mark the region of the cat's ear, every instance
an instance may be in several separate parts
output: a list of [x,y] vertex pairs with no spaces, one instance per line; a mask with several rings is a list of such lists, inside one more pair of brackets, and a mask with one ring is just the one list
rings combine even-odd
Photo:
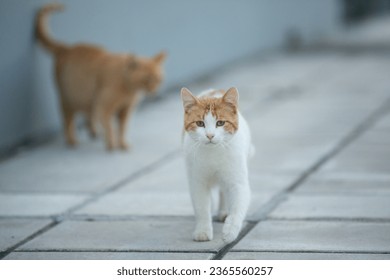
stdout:
[[239,94],[238,91],[236,87],[232,87],[224,94],[223,99],[224,102],[231,104],[235,106],[239,106],[238,105]]
[[186,112],[193,106],[197,104],[198,101],[197,100],[187,88],[183,87],[181,90],[181,96],[183,104],[183,106]]
[[168,54],[164,51],[161,52],[154,56],[154,58],[153,58],[155,62],[161,64],[166,59],[167,55]]

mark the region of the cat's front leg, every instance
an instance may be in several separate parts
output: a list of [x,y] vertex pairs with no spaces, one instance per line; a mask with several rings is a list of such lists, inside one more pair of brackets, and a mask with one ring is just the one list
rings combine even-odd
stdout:
[[211,193],[210,188],[205,184],[203,184],[198,180],[190,183],[191,196],[194,210],[195,214],[196,224],[193,236],[194,241],[207,241],[212,240],[213,236],[212,222],[211,207]]
[[228,215],[225,220],[225,223],[223,229],[223,240],[227,243],[233,242],[238,236],[241,230],[243,222],[245,218],[250,202],[250,190],[248,182],[243,184],[238,184],[232,185],[226,189],[227,201],[229,208]]
[[112,122],[112,113],[109,111],[103,111],[101,122],[104,129],[105,135],[106,148],[108,151],[112,151],[115,147],[114,142],[114,137],[112,125],[111,120]]
[[131,108],[130,105],[119,110],[118,113],[119,131],[119,148],[123,150],[129,150],[131,146],[127,143],[125,137],[127,125]]
[[118,135],[119,143],[119,148],[123,150],[127,150],[131,149],[131,144],[127,143],[125,138],[126,134],[126,129],[128,125],[131,115],[139,101],[139,94],[138,94],[134,92],[129,97],[127,104],[123,105],[118,111],[117,118],[118,116],[119,131]]

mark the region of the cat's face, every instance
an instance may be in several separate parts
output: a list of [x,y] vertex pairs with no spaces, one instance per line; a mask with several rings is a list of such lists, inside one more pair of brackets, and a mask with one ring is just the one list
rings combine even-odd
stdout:
[[184,129],[195,142],[212,147],[215,145],[222,145],[228,142],[234,135],[238,128],[238,92],[236,88],[231,88],[222,96],[220,98],[207,96],[197,97],[193,96],[189,90],[184,87],[181,92],[182,99],[185,112],[184,117]]
[[129,73],[128,73],[130,85],[131,87],[131,84],[136,85],[144,89],[148,93],[155,93],[161,83],[163,79],[163,63],[166,57],[166,52],[162,52],[151,58],[138,58],[132,57],[128,65],[129,69]]

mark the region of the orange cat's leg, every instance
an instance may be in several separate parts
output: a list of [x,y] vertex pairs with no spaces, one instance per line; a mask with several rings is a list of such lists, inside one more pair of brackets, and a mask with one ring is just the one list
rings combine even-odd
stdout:
[[139,95],[136,94],[136,93],[132,93],[134,94],[130,95],[128,100],[127,101],[127,105],[118,110],[118,114],[119,130],[119,147],[124,150],[127,150],[132,146],[126,143],[126,129],[127,128],[130,117],[131,114],[138,103],[139,99]]
[[126,142],[125,136],[126,134],[126,129],[128,122],[130,112],[132,107],[129,106],[129,107],[122,108],[118,113],[119,131],[119,145],[120,149],[127,150],[129,149],[129,145]]
[[95,138],[97,137],[97,133],[95,121],[95,118],[92,112],[88,112],[86,116],[87,120],[87,125],[89,132],[89,134],[91,138]]
[[64,126],[64,130],[66,141],[69,146],[75,146],[77,143],[75,136],[75,131],[74,118],[75,112],[63,106],[63,112]]
[[114,143],[114,138],[112,124],[111,120],[112,118],[112,113],[109,111],[104,111],[102,114],[101,119],[102,117],[102,125],[104,129],[105,133],[105,137],[106,145],[107,150],[113,150],[115,146]]

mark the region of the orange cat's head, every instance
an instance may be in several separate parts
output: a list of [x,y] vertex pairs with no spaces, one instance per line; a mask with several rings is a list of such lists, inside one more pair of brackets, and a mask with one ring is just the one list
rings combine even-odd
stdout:
[[163,69],[162,65],[166,57],[166,52],[161,52],[155,56],[151,58],[137,57],[131,55],[127,64],[128,66],[128,70],[127,77],[130,87],[137,87],[145,90],[149,93],[155,93],[161,83],[163,79]]
[[231,139],[238,129],[238,97],[239,97],[237,89],[233,87],[229,89],[226,93],[223,91],[217,91],[211,90],[197,97],[193,96],[191,92],[184,87],[181,91],[181,95],[185,112],[184,117],[184,128],[191,138],[197,142],[207,145],[218,144],[223,144]]

